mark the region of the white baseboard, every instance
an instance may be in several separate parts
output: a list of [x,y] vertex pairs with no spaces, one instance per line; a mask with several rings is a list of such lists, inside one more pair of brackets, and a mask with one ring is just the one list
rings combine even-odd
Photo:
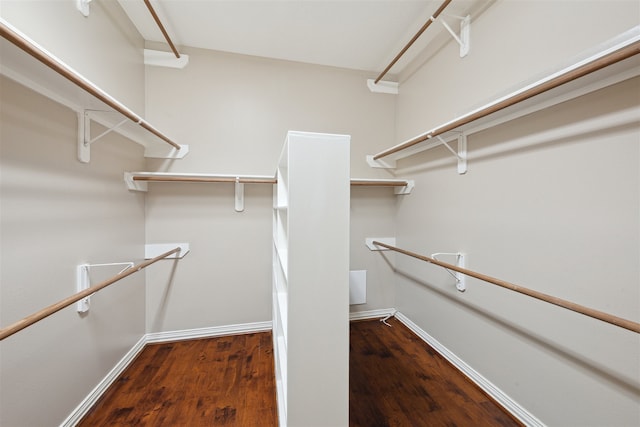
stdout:
[[502,407],[527,426],[536,427],[543,427],[546,425],[512,399],[496,386],[439,342],[401,313],[397,312],[395,316],[398,320],[427,343],[490,396],[498,402]]
[[166,332],[148,333],[146,336],[146,343],[156,343],[172,341],[177,341],[201,338],[206,338],[218,336],[242,334],[269,331],[272,329],[272,321],[264,321],[250,323],[201,328]]
[[389,316],[393,316],[396,310],[392,308],[382,309],[363,311],[356,312],[352,312],[348,315],[350,320],[363,320],[370,319],[383,318]]
[[76,425],[88,412],[108,388],[124,371],[146,345],[146,338],[144,335],[125,355],[85,398],[60,425],[62,427],[71,427]]

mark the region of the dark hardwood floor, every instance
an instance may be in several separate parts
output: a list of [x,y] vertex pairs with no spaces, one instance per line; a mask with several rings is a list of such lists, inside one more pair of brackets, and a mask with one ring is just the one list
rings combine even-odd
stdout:
[[[272,338],[271,332],[260,333],[148,345],[115,382],[80,423],[79,427],[96,426],[240,426],[245,427],[277,425]],[[435,426],[517,426],[521,425],[430,347],[398,321],[391,318],[391,328],[376,320],[351,322],[350,353],[350,427]]]
[[148,345],[108,390],[99,401],[78,425],[83,427],[110,426],[171,426],[275,426],[277,422],[272,337],[270,332],[249,334]]
[[427,426],[431,427],[444,426],[522,426],[512,417],[432,348],[396,319],[390,319],[388,327],[378,320],[351,322],[350,352],[350,427]]

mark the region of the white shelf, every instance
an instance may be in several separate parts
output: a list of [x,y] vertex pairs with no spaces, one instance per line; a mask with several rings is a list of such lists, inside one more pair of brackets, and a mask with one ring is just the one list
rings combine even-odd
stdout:
[[[277,315],[279,318],[279,323],[281,332],[279,335],[283,340],[286,346],[287,337],[288,317],[288,311],[287,295],[286,291],[280,291],[276,293],[277,311]],[[283,357],[285,355],[280,355]]]
[[277,262],[278,262],[281,269],[282,269],[285,280],[287,280],[288,270],[288,254],[286,250],[284,249],[279,249],[276,245],[275,247]]
[[280,426],[286,426],[287,400],[287,387],[288,382],[287,367],[287,347],[289,318],[288,313],[288,296],[287,292],[288,286],[287,280],[288,270],[287,234],[288,220],[288,201],[287,182],[288,176],[284,167],[281,163],[276,172],[276,190],[273,195],[274,204],[273,219],[273,289],[272,294],[273,304],[273,332],[275,365],[277,396]]
[[9,78],[78,113],[78,152],[81,161],[88,161],[88,152],[90,145],[84,143],[90,139],[88,126],[94,121],[145,147],[145,157],[182,158],[188,153],[188,146],[177,144],[138,115],[23,34],[0,17],[0,49],[2,56],[0,63],[0,73]]
[[413,180],[399,179],[383,179],[351,178],[351,187],[387,187],[394,188],[395,194],[399,195],[410,194],[415,186],[415,182]]
[[288,382],[286,354],[287,354],[286,344],[282,336],[278,336],[276,340],[276,370],[278,373],[276,381],[277,393],[279,412],[278,416],[280,424],[280,426],[286,426],[287,402],[287,388],[283,386]]
[[[281,181],[286,184],[276,193],[277,197],[274,201],[274,209],[285,209],[288,205],[288,191],[286,186],[287,178],[287,172],[278,171],[275,178],[271,176],[259,175],[233,174],[187,173],[153,172],[124,172],[124,179],[128,189],[135,191],[148,191],[148,182],[155,182],[214,183],[233,183],[237,181],[244,184],[268,184],[273,185]],[[414,187],[414,181],[405,179],[350,178],[351,187],[382,187],[393,188],[396,194],[410,194]]]
[[[373,167],[392,169],[396,167],[396,161],[429,149],[443,145],[462,135],[466,136],[575,98],[636,76],[640,75],[640,55],[638,55],[640,42],[640,26],[637,26],[612,40],[596,48],[571,64],[519,88],[484,105],[406,141],[373,155],[367,156],[368,163]],[[464,154],[456,153],[457,157],[466,159],[466,146]]]
[[272,185],[276,183],[276,179],[272,176],[239,174],[223,174],[201,173],[182,173],[160,172],[124,172],[124,180],[129,190],[138,191],[148,191],[148,183],[151,182],[165,183],[170,182],[195,183],[228,183],[255,184],[268,184]]
[[[276,379],[280,426],[307,424],[311,419],[318,425],[348,425],[348,346],[349,266],[349,209],[350,201],[349,156],[349,136],[289,132],[278,166],[276,191],[274,195],[273,224],[274,229],[273,278],[273,331],[276,366]],[[371,181],[360,180],[357,185],[367,185]],[[395,182],[386,186],[401,186]]]
[[286,168],[278,168],[277,175],[277,182],[282,183],[277,187],[278,191],[276,192],[277,198],[276,196],[277,207],[281,208],[288,206],[288,173]]

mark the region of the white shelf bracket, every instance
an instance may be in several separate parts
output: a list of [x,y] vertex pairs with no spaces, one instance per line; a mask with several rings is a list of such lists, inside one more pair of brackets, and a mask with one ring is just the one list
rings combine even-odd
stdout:
[[239,177],[236,177],[235,184],[235,211],[238,212],[243,212],[244,210],[244,183],[241,183]]
[[399,82],[386,81],[382,80],[375,84],[375,79],[367,79],[367,85],[370,91],[374,93],[378,93],[393,94],[397,95],[399,92]]
[[[466,277],[463,273],[455,272],[445,268],[446,271],[455,279],[456,283],[456,287],[458,291],[463,292],[466,290]],[[435,253],[431,255],[432,258],[439,261],[437,257],[441,255],[456,256],[456,266],[460,268],[465,268],[465,254],[457,252],[459,253]]]
[[176,159],[181,159],[185,157],[189,152],[189,144],[180,144],[180,148],[179,150],[174,147],[167,145],[157,146],[159,145],[145,147],[144,157],[151,158]]
[[457,153],[440,135],[436,136],[436,137],[440,142],[443,145],[456,157],[458,161],[458,165],[457,169],[459,174],[465,174],[467,171],[467,141],[466,134],[460,133],[458,137],[458,149]]
[[[81,265],[78,265],[76,269],[76,292],[80,292],[90,287],[89,268],[89,264],[85,264]],[[76,308],[78,313],[84,313],[88,312],[90,304],[90,296],[89,296],[80,300],[76,303]]]
[[90,146],[104,136],[117,129],[129,121],[128,119],[125,119],[111,127],[107,129],[96,137],[91,138],[91,117],[89,109],[82,112],[78,112],[78,158],[81,163],[90,163]]
[[461,133],[458,137],[458,174],[465,174],[467,171],[467,137],[465,133]]
[[182,259],[190,250],[189,243],[162,243],[158,244],[145,244],[145,259],[151,259],[156,257],[179,246],[180,247],[180,251],[164,258],[165,259]]
[[[104,136],[114,131],[117,131],[126,137],[131,138],[128,133],[122,130],[117,130],[127,123],[137,123],[126,118],[110,127],[105,124],[101,116],[103,114],[118,113],[114,111],[85,110],[78,113],[78,158],[81,163],[90,163],[90,146]],[[180,150],[165,143],[159,144],[148,145],[142,142],[136,141],[145,147],[144,156],[152,158],[181,159],[185,157],[189,152],[189,145],[186,144],[180,145]],[[92,138],[91,135],[91,121],[95,121],[108,128],[104,132]]]
[[395,169],[396,167],[396,161],[394,160],[388,160],[374,159],[374,155],[367,155],[366,160],[368,164],[370,167],[388,169]]
[[[125,268],[118,273],[119,274],[134,266],[134,262],[121,262],[119,263],[93,264],[81,264],[76,267],[76,292],[80,292],[86,290],[91,286],[90,279],[90,270],[95,267],[118,266],[125,265]],[[91,295],[90,295],[76,302],[76,308],[77,312],[82,314],[88,312],[90,307],[90,301]]]
[[124,172],[124,180],[129,190],[147,192],[148,190],[148,183],[145,181],[135,181],[133,178],[134,174],[130,172]]
[[189,56],[181,53],[180,58],[176,58],[176,56],[171,52],[167,52],[154,50],[144,49],[144,61],[145,65],[158,66],[163,67],[180,69],[184,68],[188,65],[189,61]]
[[461,20],[460,27],[460,35],[456,34],[450,26],[441,18],[441,22],[445,28],[459,45],[460,47],[460,58],[465,57],[469,53],[470,47],[470,26],[471,20],[470,15],[463,17],[449,15]]
[[378,246],[372,242],[376,241],[387,244],[392,246],[396,246],[396,237],[373,237],[371,238],[366,238],[365,241],[366,246],[372,251],[384,251],[391,250],[384,247]]
[[76,0],[76,7],[80,12],[83,16],[88,17],[90,13],[90,2],[93,0]]
[[415,186],[415,181],[413,180],[407,180],[407,185],[403,187],[396,187],[394,191],[396,195],[404,195],[411,194]]

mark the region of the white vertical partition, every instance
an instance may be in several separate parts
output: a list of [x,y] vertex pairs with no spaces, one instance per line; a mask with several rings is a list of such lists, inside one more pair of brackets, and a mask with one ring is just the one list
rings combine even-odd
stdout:
[[279,421],[281,426],[348,426],[349,293],[350,136],[344,135],[317,134],[289,131],[277,168],[277,190],[274,194],[273,323]]

